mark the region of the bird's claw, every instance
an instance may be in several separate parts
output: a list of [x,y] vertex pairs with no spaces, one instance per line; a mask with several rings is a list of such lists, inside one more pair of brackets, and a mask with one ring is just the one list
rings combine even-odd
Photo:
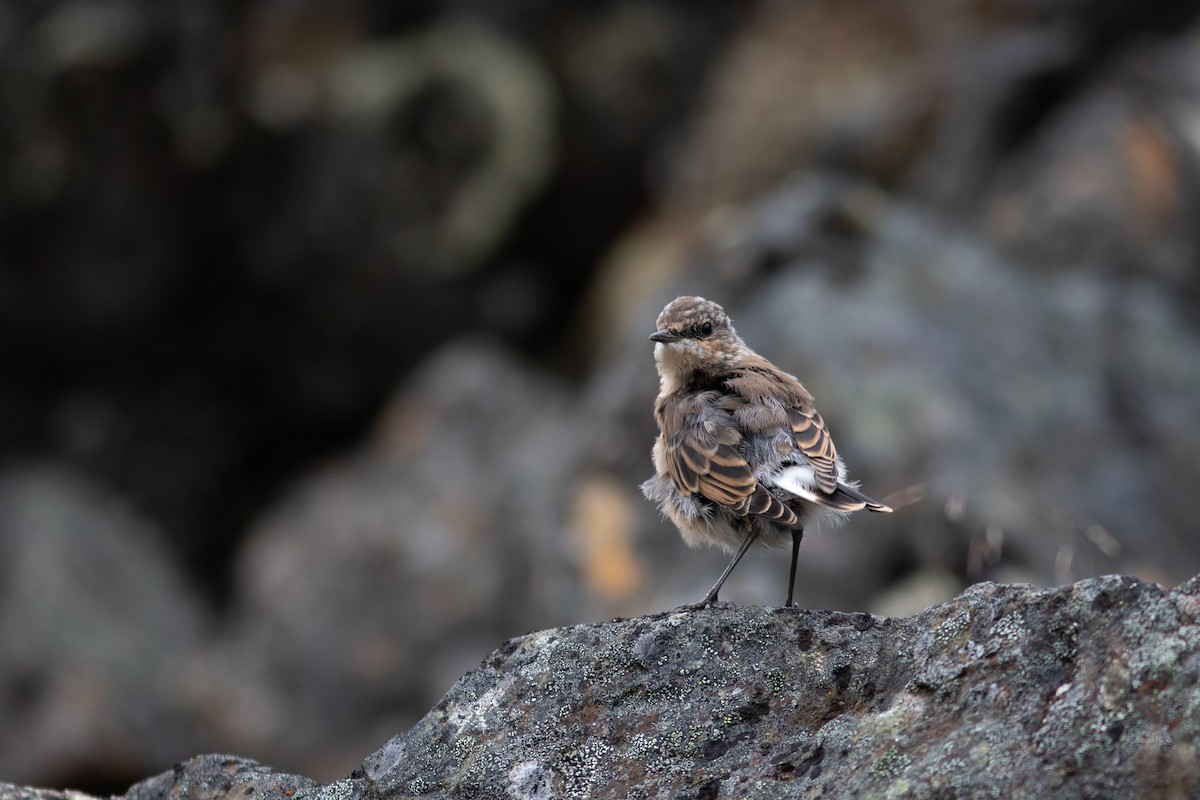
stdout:
[[707,610],[716,606],[719,602],[716,594],[709,594],[701,601],[694,603],[680,605],[677,610],[690,612],[697,611]]

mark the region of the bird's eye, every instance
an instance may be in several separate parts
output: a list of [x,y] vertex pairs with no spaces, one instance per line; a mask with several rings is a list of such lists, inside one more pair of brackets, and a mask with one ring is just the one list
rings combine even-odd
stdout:
[[711,322],[704,322],[699,328],[699,333],[703,336],[707,336],[711,334],[713,330],[713,326]]

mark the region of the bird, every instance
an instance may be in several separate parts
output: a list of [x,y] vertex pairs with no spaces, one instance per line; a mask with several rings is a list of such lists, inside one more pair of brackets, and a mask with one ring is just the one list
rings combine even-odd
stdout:
[[734,556],[699,606],[715,605],[721,587],[752,544],[759,541],[769,546],[792,545],[786,607],[792,607],[799,548],[805,528],[823,522],[841,522],[849,512],[864,509],[888,514],[892,508],[860,492],[857,483],[850,480],[812,396],[800,381],[745,345],[722,306],[698,296],[681,296],[665,305],[650,336],[661,386],[653,408],[659,431],[652,452],[655,475],[641,485],[642,492],[674,523],[688,546],[716,545]]

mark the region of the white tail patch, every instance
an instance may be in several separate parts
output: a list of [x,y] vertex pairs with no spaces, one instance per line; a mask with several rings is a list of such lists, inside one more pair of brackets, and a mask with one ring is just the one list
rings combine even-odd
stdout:
[[795,465],[786,467],[775,473],[766,477],[765,482],[782,489],[798,497],[814,502],[821,502],[814,490],[817,484],[815,473],[812,467]]

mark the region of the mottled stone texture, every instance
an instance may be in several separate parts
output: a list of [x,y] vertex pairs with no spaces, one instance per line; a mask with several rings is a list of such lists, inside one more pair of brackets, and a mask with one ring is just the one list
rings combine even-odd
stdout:
[[[366,759],[361,773],[325,786],[229,757],[204,756],[131,788],[126,799],[259,797],[396,798],[419,796],[468,798],[647,797],[1035,797],[1040,798],[1195,797],[1200,790],[1200,772],[1194,743],[1200,735],[1200,577],[1173,591],[1127,577],[1109,576],[1053,589],[983,583],[912,618],[727,605],[544,631],[511,640],[461,680],[419,724]],[[0,799],[29,797],[28,790],[3,786]]]
[[1200,627],[1200,580],[1173,592],[1125,577],[1106,577],[1052,590],[980,583],[954,600],[907,619],[884,619],[865,614],[730,607],[677,611],[641,619],[542,632],[512,641],[459,683],[415,729],[392,740],[364,764],[370,791],[377,798],[446,792],[453,796],[936,797],[1160,797],[1199,789],[1192,743],[1200,732]]
[[280,798],[311,797],[321,792],[322,788],[308,778],[279,772],[248,759],[216,754],[197,757],[185,763],[175,765],[175,769],[134,785],[125,796],[125,800],[172,800],[176,798],[227,798],[269,797]]

